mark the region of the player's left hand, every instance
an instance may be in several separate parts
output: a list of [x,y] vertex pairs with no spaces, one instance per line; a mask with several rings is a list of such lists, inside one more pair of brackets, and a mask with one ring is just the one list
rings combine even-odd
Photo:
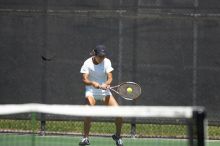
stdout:
[[111,87],[109,86],[111,85],[104,84],[103,83],[100,87],[101,89],[106,90]]

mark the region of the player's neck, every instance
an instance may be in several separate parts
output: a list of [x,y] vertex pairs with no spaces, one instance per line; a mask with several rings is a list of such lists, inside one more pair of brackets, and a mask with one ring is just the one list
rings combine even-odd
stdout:
[[92,57],[92,60],[95,65],[96,65],[100,64],[96,61],[95,57]]

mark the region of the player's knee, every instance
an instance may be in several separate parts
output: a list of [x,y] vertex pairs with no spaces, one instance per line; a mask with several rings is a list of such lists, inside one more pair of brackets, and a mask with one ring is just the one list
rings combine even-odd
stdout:
[[118,117],[115,119],[116,123],[122,123],[123,121],[124,120],[120,117]]
[[89,123],[91,123],[92,120],[91,117],[86,117],[84,120],[84,122]]

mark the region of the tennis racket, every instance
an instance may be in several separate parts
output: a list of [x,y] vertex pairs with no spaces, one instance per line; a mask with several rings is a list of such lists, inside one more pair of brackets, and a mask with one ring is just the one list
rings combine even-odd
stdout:
[[110,87],[109,90],[113,91],[119,95],[123,98],[127,100],[133,100],[138,98],[141,94],[141,89],[140,85],[136,84],[138,83],[132,82],[125,82],[123,83],[122,83],[118,85]]

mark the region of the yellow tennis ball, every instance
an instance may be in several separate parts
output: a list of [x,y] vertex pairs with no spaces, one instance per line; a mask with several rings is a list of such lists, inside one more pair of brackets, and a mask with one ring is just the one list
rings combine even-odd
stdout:
[[133,91],[131,87],[128,87],[127,89],[127,93],[129,93],[129,94],[133,92],[131,91]]

